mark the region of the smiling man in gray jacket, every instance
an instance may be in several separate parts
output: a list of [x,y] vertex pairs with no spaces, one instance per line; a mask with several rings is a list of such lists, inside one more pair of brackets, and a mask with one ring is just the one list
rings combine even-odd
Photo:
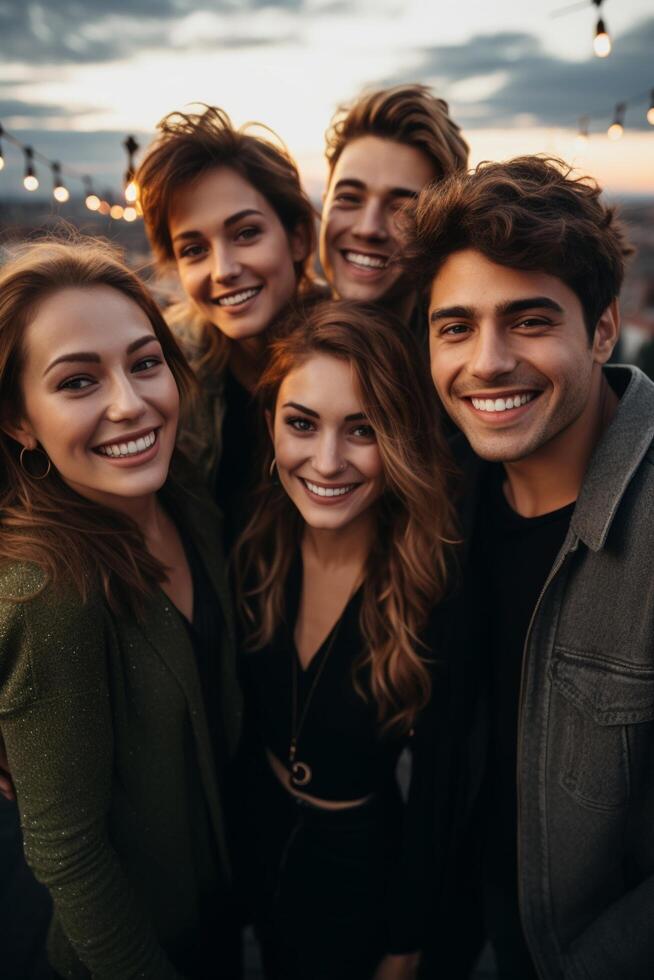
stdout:
[[504,164],[487,164],[421,193],[411,231],[410,262],[429,294],[431,370],[441,401],[473,450],[475,504],[469,563],[478,581],[478,614],[488,616],[482,660],[489,674],[489,736],[483,797],[483,904],[486,934],[494,945],[502,980],[652,980],[654,960],[654,385],[634,367],[606,367],[619,332],[618,298],[628,247],[618,224],[592,181],[575,178],[562,162],[527,156]]

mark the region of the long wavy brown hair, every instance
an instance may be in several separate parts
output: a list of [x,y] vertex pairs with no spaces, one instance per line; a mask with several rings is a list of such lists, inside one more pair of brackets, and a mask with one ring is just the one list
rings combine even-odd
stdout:
[[131,519],[79,495],[66,484],[53,467],[44,479],[33,479],[20,464],[21,445],[1,427],[21,420],[24,401],[21,383],[25,333],[41,302],[63,289],[108,286],[121,292],[141,308],[151,323],[178,388],[182,404],[192,396],[196,381],[155,303],[136,275],[127,268],[114,247],[84,236],[73,236],[68,240],[45,240],[22,247],[0,271],[0,563],[27,562],[37,566],[44,572],[44,586],[72,585],[84,601],[99,589],[114,610],[140,612],[145,599],[165,577],[165,568],[148,553],[141,530]]
[[[422,354],[402,323],[373,307],[347,302],[324,301],[290,314],[279,337],[271,344],[268,363],[257,388],[261,411],[274,414],[278,391],[287,374],[315,355],[328,355],[350,363],[366,415],[376,435],[385,475],[385,490],[375,506],[376,532],[365,570],[360,620],[365,652],[354,670],[354,685],[362,697],[367,686],[377,704],[379,722],[384,730],[408,731],[431,696],[431,680],[421,636],[433,607],[443,598],[448,587],[456,534],[450,483],[454,468],[439,423],[437,404]],[[274,450],[269,443],[262,459],[261,484],[256,494],[253,515],[236,546],[235,565],[237,595],[250,650],[259,649],[270,643],[283,618],[287,577],[305,525],[282,487],[274,484],[269,475]],[[362,684],[363,671],[369,667],[370,686]]]

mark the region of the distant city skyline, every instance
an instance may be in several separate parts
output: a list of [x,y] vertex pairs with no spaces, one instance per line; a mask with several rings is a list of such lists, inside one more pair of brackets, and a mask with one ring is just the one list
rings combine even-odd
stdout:
[[[132,131],[144,148],[163,114],[198,101],[224,106],[238,125],[253,118],[273,127],[296,157],[310,194],[319,197],[324,179],[323,134],[334,108],[367,87],[412,81],[423,81],[447,99],[471,146],[473,162],[538,151],[560,155],[597,178],[610,193],[654,194],[654,128],[646,123],[648,89],[654,88],[654,22],[650,0],[604,0],[603,13],[613,39],[613,54],[601,61],[592,55],[592,40],[597,12],[593,5],[558,17],[551,16],[565,1],[530,6],[514,0],[493,3],[465,0],[436,11],[432,0],[245,0],[117,0],[109,7],[98,0],[81,5],[75,0],[0,4],[0,33],[3,61],[0,71],[0,121],[6,129],[47,156],[91,175],[97,188],[119,190],[126,159],[120,142]],[[22,193],[22,159],[14,148],[4,145],[6,167],[0,175],[0,197]],[[644,98],[628,108],[624,138],[612,143],[604,135],[616,103],[640,94]],[[574,137],[580,115],[591,116],[589,142],[581,146]],[[51,191],[51,175],[37,163],[43,194]],[[71,181],[71,191],[79,195],[82,187]]]

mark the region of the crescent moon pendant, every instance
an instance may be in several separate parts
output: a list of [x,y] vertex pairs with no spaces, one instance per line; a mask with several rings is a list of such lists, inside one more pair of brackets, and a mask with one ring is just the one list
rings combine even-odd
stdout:
[[312,780],[312,772],[310,766],[300,761],[297,761],[292,764],[290,775],[290,782],[296,787],[302,787],[307,785]]

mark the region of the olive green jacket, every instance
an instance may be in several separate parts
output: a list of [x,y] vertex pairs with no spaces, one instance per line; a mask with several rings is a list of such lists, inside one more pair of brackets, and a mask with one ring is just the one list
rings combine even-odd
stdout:
[[[175,980],[180,976],[165,953],[191,932],[197,921],[200,896],[226,877],[228,866],[216,769],[193,649],[184,622],[162,591],[153,596],[142,622],[113,615],[99,596],[83,605],[76,594],[54,595],[51,589],[21,604],[6,600],[31,595],[42,583],[42,572],[23,564],[0,570],[0,727],[15,782],[28,863],[51,892],[55,910],[49,938],[49,955],[56,972],[67,978]],[[220,648],[223,718],[230,753],[239,737],[240,701],[235,674],[233,625],[222,559],[220,523],[213,505],[199,497],[177,500],[219,597],[225,623]]]

